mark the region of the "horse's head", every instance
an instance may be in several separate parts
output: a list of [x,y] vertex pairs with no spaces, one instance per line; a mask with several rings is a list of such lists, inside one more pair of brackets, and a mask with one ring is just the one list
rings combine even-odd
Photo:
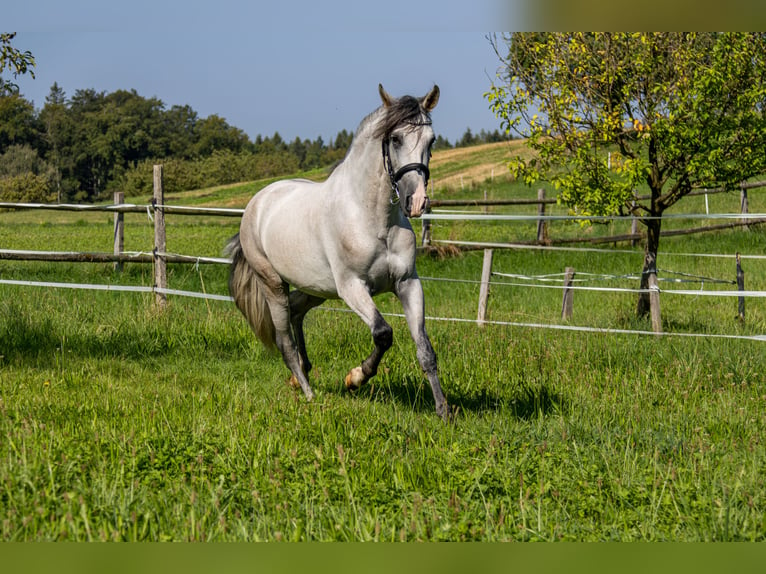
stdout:
[[405,215],[409,217],[419,217],[428,207],[427,185],[430,174],[428,166],[435,137],[431,124],[430,113],[438,103],[440,91],[436,85],[422,98],[407,96],[398,99],[391,97],[379,84],[379,93],[385,109],[384,117],[376,132],[382,143],[383,162],[391,183],[392,193],[392,201],[398,200]]

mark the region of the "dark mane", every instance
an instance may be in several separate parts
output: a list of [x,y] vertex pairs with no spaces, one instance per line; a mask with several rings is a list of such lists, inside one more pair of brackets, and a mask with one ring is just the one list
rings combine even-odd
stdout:
[[390,136],[394,129],[403,124],[410,124],[414,126],[430,123],[430,114],[423,108],[419,99],[411,96],[404,96],[394,101],[389,107],[384,109],[384,116],[378,124],[373,135],[374,138],[386,139]]

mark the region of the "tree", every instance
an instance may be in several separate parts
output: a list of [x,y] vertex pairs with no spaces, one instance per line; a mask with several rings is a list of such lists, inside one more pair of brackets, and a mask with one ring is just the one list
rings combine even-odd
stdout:
[[460,140],[456,145],[456,147],[466,147],[471,146],[476,144],[476,138],[471,131],[470,127],[468,127]]
[[40,130],[32,103],[16,93],[0,95],[0,155],[10,146],[15,145],[29,145],[36,147],[39,140]]
[[227,150],[235,152],[241,151],[248,148],[249,144],[249,140],[246,134],[238,128],[231,126],[221,117],[214,113],[206,118],[196,122],[195,131],[197,138],[196,151],[199,156],[208,156],[217,150]]
[[[549,181],[559,190],[559,198],[584,215],[636,214],[647,230],[641,288],[648,287],[648,269],[656,260],[663,213],[696,187],[737,187],[741,181],[764,172],[766,165],[766,35],[759,33],[517,33],[489,38],[503,65],[496,84],[484,95],[508,134],[513,131],[526,138],[533,157],[516,157],[510,164],[511,172],[528,182]],[[635,190],[642,185],[649,189],[649,199],[631,206]],[[637,310],[640,316],[648,313],[648,294],[640,295]]]
[[46,99],[46,103],[39,115],[40,121],[44,127],[44,137],[47,147],[48,159],[54,169],[54,186],[58,202],[62,202],[62,179],[63,163],[62,150],[66,142],[67,134],[71,132],[68,120],[66,104],[66,95],[64,91],[55,81]]
[[55,170],[39,157],[38,153],[28,145],[11,145],[0,157],[0,200],[16,202],[48,202],[55,183]]
[[198,114],[188,105],[175,105],[162,114],[162,127],[159,136],[162,140],[165,151],[160,156],[172,157],[189,159],[194,156],[196,143],[196,125],[198,121]]
[[12,46],[11,42],[15,37],[17,33],[0,33],[0,95],[5,95],[18,93],[18,87],[14,82],[2,79],[2,75],[7,68],[11,69],[14,79],[21,75],[28,73],[34,79],[34,74],[35,60],[30,51],[26,51],[22,52]]

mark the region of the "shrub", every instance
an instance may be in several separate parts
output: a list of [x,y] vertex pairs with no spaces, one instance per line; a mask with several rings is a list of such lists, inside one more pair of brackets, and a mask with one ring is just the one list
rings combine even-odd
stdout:
[[55,200],[55,193],[51,193],[50,181],[48,177],[27,172],[23,174],[14,176],[8,176],[0,178],[0,200],[7,202],[23,202],[27,203],[48,202]]

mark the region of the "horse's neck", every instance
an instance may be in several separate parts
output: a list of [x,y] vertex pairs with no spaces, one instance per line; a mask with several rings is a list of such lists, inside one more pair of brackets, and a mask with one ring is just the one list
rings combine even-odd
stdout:
[[331,176],[338,192],[342,194],[343,200],[364,205],[374,220],[382,225],[389,226],[395,221],[398,215],[398,205],[392,205],[389,179],[384,167],[380,142],[371,138],[366,138],[353,144],[343,163]]

